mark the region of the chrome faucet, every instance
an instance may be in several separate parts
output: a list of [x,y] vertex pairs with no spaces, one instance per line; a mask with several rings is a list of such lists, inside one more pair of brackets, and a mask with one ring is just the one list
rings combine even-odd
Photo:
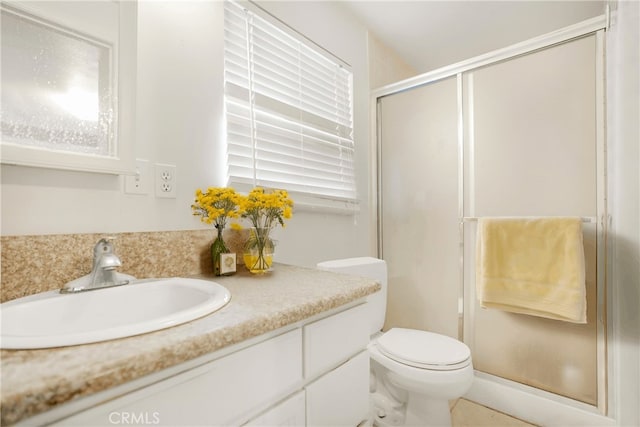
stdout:
[[117,276],[116,268],[122,265],[120,258],[114,253],[113,245],[109,239],[101,238],[94,247],[93,254],[93,263],[92,272],[88,275],[68,283],[59,291],[62,293],[70,293],[86,291],[128,284],[130,280],[120,280]]

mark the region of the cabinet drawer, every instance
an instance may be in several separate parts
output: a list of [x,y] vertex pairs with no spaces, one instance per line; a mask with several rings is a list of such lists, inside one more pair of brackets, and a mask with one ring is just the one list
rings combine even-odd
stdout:
[[304,327],[304,373],[307,380],[312,379],[342,363],[355,354],[366,348],[369,340],[369,329],[367,315],[366,304],[360,305],[324,319],[319,320]]
[[308,385],[306,389],[307,415],[307,426],[356,426],[362,421],[368,418],[369,408],[369,353],[365,350],[347,362]]
[[193,425],[238,425],[247,421],[249,416],[267,408],[273,402],[281,399],[293,390],[300,387],[302,379],[302,345],[301,330],[297,329],[260,343],[178,375],[61,421],[59,425],[74,425],[111,426],[115,424],[142,424],[149,423],[162,426]]

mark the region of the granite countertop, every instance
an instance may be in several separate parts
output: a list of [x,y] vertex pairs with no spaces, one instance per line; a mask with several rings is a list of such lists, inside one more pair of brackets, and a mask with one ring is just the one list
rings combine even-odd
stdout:
[[127,382],[294,323],[362,298],[379,290],[381,286],[373,280],[312,269],[278,264],[271,273],[261,276],[253,276],[241,267],[238,273],[229,277],[197,276],[202,279],[215,281],[228,288],[232,296],[231,301],[222,309],[208,316],[171,328],[133,337],[77,346],[35,350],[0,350],[1,387],[0,425],[8,425],[74,400]]

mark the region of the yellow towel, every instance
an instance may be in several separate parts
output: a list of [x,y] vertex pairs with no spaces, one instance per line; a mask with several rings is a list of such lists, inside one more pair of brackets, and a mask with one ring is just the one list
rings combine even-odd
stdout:
[[501,309],[507,311],[578,323],[586,323],[585,266],[581,219],[572,217],[548,217],[544,218],[482,218],[478,219],[476,262],[476,285],[478,298],[482,307]]

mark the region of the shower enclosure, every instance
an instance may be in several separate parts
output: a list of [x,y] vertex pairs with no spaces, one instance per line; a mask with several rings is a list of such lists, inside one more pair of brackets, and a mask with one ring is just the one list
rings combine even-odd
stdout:
[[[597,18],[542,37],[391,85],[374,92],[377,119],[379,254],[389,265],[387,327],[408,327],[437,332],[463,340],[471,349],[477,377],[505,383],[549,397],[605,414],[607,402],[605,239],[607,217],[605,209],[604,72],[604,18]],[[481,308],[475,299],[475,218],[488,216],[583,216],[588,323],[576,324]]]

